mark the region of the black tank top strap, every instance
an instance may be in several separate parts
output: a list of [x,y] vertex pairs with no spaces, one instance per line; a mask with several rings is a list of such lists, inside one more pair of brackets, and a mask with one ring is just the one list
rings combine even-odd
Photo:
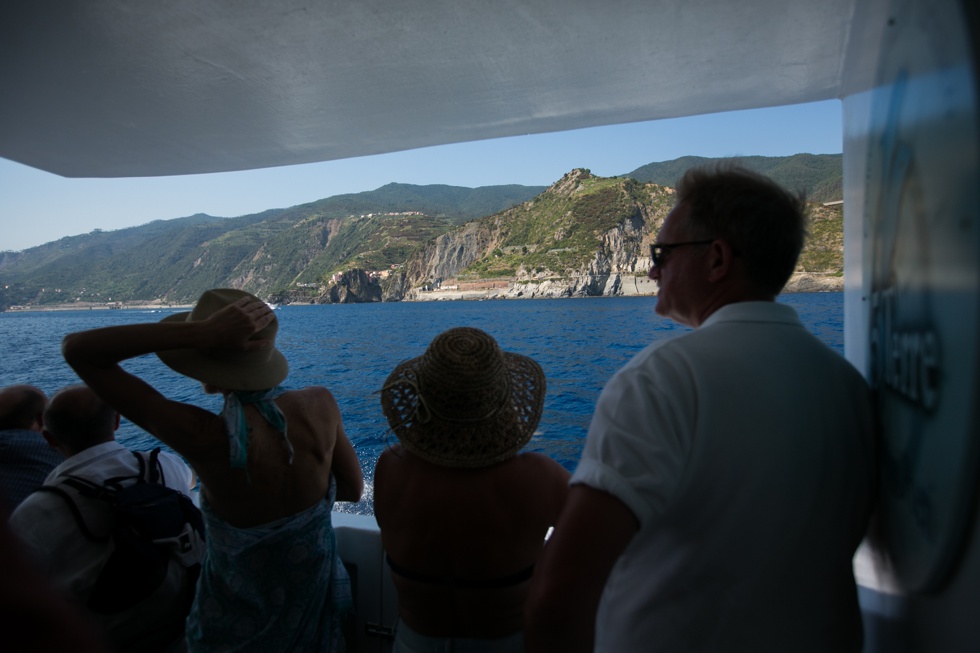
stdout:
[[413,570],[404,567],[396,563],[386,554],[385,558],[390,569],[395,573],[405,578],[416,582],[459,589],[499,589],[514,586],[529,580],[532,576],[534,568],[534,564],[522,570],[508,576],[486,579],[459,579],[452,576],[439,576],[419,573]]

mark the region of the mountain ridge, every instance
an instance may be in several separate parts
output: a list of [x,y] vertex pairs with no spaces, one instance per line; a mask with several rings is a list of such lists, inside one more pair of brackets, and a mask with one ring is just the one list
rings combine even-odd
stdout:
[[[546,281],[554,285],[560,277],[580,276],[591,264],[602,277],[604,268],[593,265],[595,251],[601,251],[610,231],[641,214],[644,226],[653,215],[643,201],[652,201],[651,187],[669,188],[663,181],[691,162],[705,163],[713,160],[687,158],[647,165],[619,177],[595,177],[586,169],[575,169],[550,187],[510,185],[469,188],[438,184],[419,186],[394,182],[364,193],[339,195],[291,207],[270,209],[230,219],[200,213],[171,220],[158,220],[136,227],[71,236],[19,252],[0,252],[0,310],[12,305],[137,302],[188,303],[209,287],[234,286],[280,301],[377,301],[378,294],[330,290],[343,274],[356,270],[379,272],[403,266],[390,281],[374,277],[380,286],[385,281],[384,301],[418,297],[420,287],[433,281],[407,275],[405,268],[426,267],[411,260],[446,234],[463,230],[493,232],[491,256],[480,248],[459,252],[474,268],[454,270],[463,273],[463,284],[486,278],[539,287]],[[774,171],[773,178],[787,186],[798,185],[809,193],[833,187],[835,177],[825,171],[841,164],[841,155],[796,155],[792,157],[747,157],[739,160],[749,167]],[[596,293],[597,278],[571,293]],[[616,293],[615,281],[605,280],[602,292]],[[619,245],[639,251],[639,244],[628,238]],[[622,253],[605,250],[604,257],[611,260]],[[429,265],[428,277],[443,263]],[[643,263],[634,259],[621,270]],[[640,240],[650,232],[639,227]]]

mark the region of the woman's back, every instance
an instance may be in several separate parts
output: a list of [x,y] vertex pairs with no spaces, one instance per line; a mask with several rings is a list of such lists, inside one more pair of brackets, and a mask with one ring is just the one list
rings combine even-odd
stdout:
[[556,520],[567,492],[568,472],[543,454],[524,453],[492,466],[474,469],[446,467],[429,463],[396,445],[382,454],[375,470],[375,511],[399,596],[400,617],[413,629],[428,636],[445,637],[494,638],[519,632],[523,626],[523,607],[533,566],[542,548],[547,530]]
[[[336,402],[326,387],[309,387],[300,390],[285,392],[274,400],[286,420],[288,442],[278,430],[263,418],[253,405],[243,407],[248,430],[246,469],[236,469],[231,466],[229,441],[223,420],[216,416],[207,429],[207,436],[198,438],[186,451],[180,451],[197,471],[201,479],[204,494],[212,510],[230,524],[240,527],[254,526],[298,513],[324,498],[327,494],[337,446],[349,448]],[[358,470],[346,469],[357,463],[352,451],[342,451],[334,472],[337,478],[339,499],[344,500],[355,493],[355,484],[359,490]]]
[[[363,483],[357,455],[345,434],[336,402],[325,388],[313,387],[284,393],[279,387],[289,373],[286,359],[274,346],[278,323],[269,307],[257,297],[236,289],[214,289],[204,292],[191,312],[174,314],[157,323],[126,325],[71,334],[62,342],[65,359],[102,398],[136,424],[182,454],[198,472],[206,501],[202,506],[208,530],[207,547],[187,625],[188,650],[337,650],[342,616],[351,606],[350,582],[337,553],[331,522],[331,476],[336,479],[336,500],[358,501]],[[226,403],[221,415],[165,397],[145,381],[121,368],[120,361],[153,352],[170,368],[202,383],[206,392],[223,392]]]

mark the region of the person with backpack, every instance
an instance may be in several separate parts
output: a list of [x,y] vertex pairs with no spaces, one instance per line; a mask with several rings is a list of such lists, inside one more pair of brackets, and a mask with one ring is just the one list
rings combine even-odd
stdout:
[[[164,651],[182,640],[185,619],[189,610],[203,550],[202,534],[192,523],[197,511],[188,493],[195,481],[193,472],[177,455],[155,451],[151,453],[133,452],[114,440],[121,416],[85,385],[75,385],[57,391],[44,411],[42,436],[66,459],[47,476],[41,489],[28,496],[11,515],[8,525],[27,547],[34,561],[115,651]],[[153,502],[139,501],[147,527],[158,532],[170,530],[174,540],[183,539],[183,543],[173,545],[152,541],[124,517],[125,504],[133,506],[133,494],[145,494],[147,488],[153,496]]]
[[[205,291],[191,311],[168,315],[162,322],[111,327],[69,334],[62,343],[65,360],[92,389],[129,419],[184,456],[201,478],[201,508],[205,518],[207,543],[195,600],[187,621],[188,651],[343,651],[342,620],[352,603],[350,580],[338,556],[330,515],[334,501],[359,501],[363,487],[362,471],[355,450],[345,433],[337,403],[327,388],[315,386],[289,391],[280,386],[288,375],[288,363],[275,344],[279,321],[269,306],[253,295],[233,288]],[[221,393],[225,404],[220,416],[190,404],[170,400],[119,365],[121,361],[153,352],[174,371],[201,382],[205,393]]]

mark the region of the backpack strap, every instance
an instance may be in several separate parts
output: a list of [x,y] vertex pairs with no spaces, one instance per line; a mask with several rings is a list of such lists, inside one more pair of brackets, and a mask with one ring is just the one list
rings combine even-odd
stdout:
[[67,491],[59,486],[64,485],[76,491],[82,496],[99,500],[111,505],[114,501],[116,492],[123,488],[123,481],[130,481],[134,480],[138,483],[154,483],[165,485],[163,469],[159,460],[160,446],[149,452],[148,461],[140,452],[132,451],[140,469],[138,475],[119,476],[106,479],[102,485],[81,477],[70,475],[64,477],[58,485],[43,486],[36,490],[54,494],[62,498],[67,504],[83,535],[92,542],[105,543],[111,538],[111,532],[104,536],[98,536],[89,529],[76,502]]
[[[71,497],[68,492],[58,486],[42,486],[36,491],[50,493],[60,497],[66,502],[82,534],[91,541],[97,543],[104,543],[109,541],[111,533],[104,536],[97,536],[88,528],[80,511],[76,503]],[[75,477],[68,477],[63,483],[72,487],[79,491],[86,496],[91,496],[105,500],[102,496],[107,495],[104,488],[96,486],[100,491],[100,495],[88,494],[91,490],[89,486],[81,485],[87,489],[81,490],[79,485],[70,481],[84,481],[88,483],[85,479],[79,479]]]
[[107,501],[112,501],[115,489],[114,487],[107,487],[101,484],[96,483],[85,478],[72,475],[66,475],[58,485],[66,485],[77,491],[80,494],[86,497]]
[[146,473],[146,462],[144,458],[140,452],[134,451],[132,453],[136,459],[139,468],[138,475],[138,482],[147,482]]
[[[138,482],[153,483],[166,485],[164,477],[162,465],[159,460],[159,456],[161,451],[161,447],[155,447],[146,457],[144,452],[131,451],[132,455],[136,458],[139,469],[138,475],[136,477]],[[110,481],[123,480],[127,480],[135,477],[121,477],[118,479],[110,479]]]
[[161,451],[160,447],[156,447],[150,452],[149,461],[149,468],[150,475],[149,482],[158,483],[162,485],[166,485],[162,465],[160,462],[159,458]]

